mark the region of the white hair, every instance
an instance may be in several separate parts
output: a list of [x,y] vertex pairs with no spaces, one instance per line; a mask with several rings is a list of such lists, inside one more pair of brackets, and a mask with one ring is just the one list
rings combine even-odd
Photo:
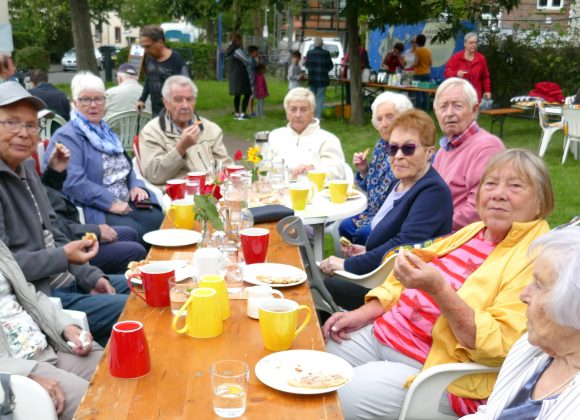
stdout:
[[196,99],[198,96],[198,89],[194,82],[188,77],[181,75],[173,75],[168,78],[164,83],[161,92],[164,99],[169,100],[171,99],[171,88],[173,85],[184,86],[190,86],[193,91],[193,95]]
[[529,248],[529,254],[537,255],[538,259],[546,260],[551,267],[556,278],[549,296],[548,310],[554,321],[560,325],[580,330],[580,227],[569,227],[559,230],[555,230],[535,240]]
[[453,77],[445,80],[438,88],[435,95],[434,102],[433,106],[435,111],[437,111],[438,105],[438,100],[441,94],[447,90],[454,87],[459,86],[462,88],[464,97],[467,102],[470,109],[473,109],[474,106],[479,103],[477,93],[474,88],[469,81],[457,77]]
[[305,100],[303,101],[307,101],[310,106],[310,111],[314,112],[316,108],[316,103],[314,94],[308,89],[299,87],[291,90],[287,94],[284,99],[284,108],[287,113],[289,106],[291,102]]
[[78,100],[82,92],[89,90],[97,91],[105,93],[105,86],[101,78],[97,76],[90,72],[78,72],[73,78],[71,82],[71,91],[73,99]]
[[316,37],[314,40],[314,46],[317,47],[322,47],[323,45],[323,41],[321,37]]
[[464,37],[464,42],[466,42],[471,38],[475,38],[476,42],[478,39],[478,35],[474,32],[468,32]]
[[371,106],[372,116],[371,122],[376,129],[377,127],[376,118],[376,114],[380,106],[386,103],[390,103],[394,105],[397,113],[403,112],[413,108],[412,104],[408,97],[402,94],[386,91],[376,97]]

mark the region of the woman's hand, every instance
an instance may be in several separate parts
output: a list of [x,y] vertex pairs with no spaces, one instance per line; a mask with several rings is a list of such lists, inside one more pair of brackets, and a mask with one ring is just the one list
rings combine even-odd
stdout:
[[340,270],[344,270],[344,259],[332,256],[322,261],[321,262],[319,268],[326,274],[332,274],[336,271]]
[[109,210],[109,212],[114,214],[125,215],[132,211],[128,203],[124,202],[116,201],[114,202],[113,202]]
[[310,164],[308,165],[304,164],[300,164],[294,168],[291,174],[291,178],[295,178],[299,175],[303,174],[315,169],[315,166]]
[[106,224],[101,224],[100,223],[99,228],[101,239],[102,242],[107,243],[113,242],[117,240],[118,234],[117,236],[117,231],[108,225]]
[[464,70],[458,70],[457,75],[457,77],[462,78],[466,75],[468,74],[468,72]]
[[138,187],[135,187],[130,190],[130,194],[131,200],[132,202],[136,202],[144,200],[148,198],[149,196],[146,190],[143,189]]
[[420,289],[433,296],[437,294],[446,283],[439,270],[434,267],[430,266],[412,253],[406,250],[402,249],[395,260],[395,263],[393,271],[396,279],[407,288],[412,289]]
[[378,299],[373,299],[354,311],[334,313],[325,323],[323,327],[323,336],[327,339],[329,338],[338,343],[344,340],[350,339],[349,333],[356,331],[374,321],[375,319],[383,314],[383,310]]
[[64,409],[65,398],[64,393],[58,382],[57,381],[46,377],[30,374],[27,376],[42,386],[47,392],[52,400],[54,404],[57,415],[61,415]]
[[364,152],[356,152],[353,156],[353,164],[357,169],[361,176],[361,177],[365,177],[368,171],[368,168],[369,164]]
[[[93,338],[89,331],[84,331],[76,325],[69,325],[63,330],[63,335],[66,341],[71,343],[76,346],[71,348],[72,353],[79,356],[84,356],[91,352],[92,346]],[[80,337],[82,333],[85,337]]]
[[82,240],[72,241],[63,246],[68,262],[74,264],[84,264],[88,262],[95,257],[98,252],[99,245],[97,240],[83,239]]
[[61,173],[65,171],[67,167],[70,157],[70,150],[65,146],[61,144],[57,143],[60,146],[55,146],[51,155],[48,161],[48,166],[55,171]]
[[363,254],[366,252],[366,247],[362,245],[356,244],[351,244],[347,246],[341,245],[341,251],[348,257],[350,257]]

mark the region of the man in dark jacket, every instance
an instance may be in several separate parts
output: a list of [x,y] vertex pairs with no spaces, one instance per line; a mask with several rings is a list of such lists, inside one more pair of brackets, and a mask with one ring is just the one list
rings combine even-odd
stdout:
[[320,119],[322,114],[324,103],[326,89],[329,84],[329,72],[333,69],[334,65],[331,58],[330,53],[322,48],[323,42],[321,38],[317,37],[314,41],[314,48],[307,52],[305,65],[308,71],[308,81],[310,90],[314,93],[316,100],[316,118]]
[[43,100],[47,105],[48,109],[63,117],[67,122],[70,118],[70,102],[65,93],[59,90],[49,83],[47,73],[42,70],[36,69],[31,72],[30,79],[34,87],[29,90],[31,94]]

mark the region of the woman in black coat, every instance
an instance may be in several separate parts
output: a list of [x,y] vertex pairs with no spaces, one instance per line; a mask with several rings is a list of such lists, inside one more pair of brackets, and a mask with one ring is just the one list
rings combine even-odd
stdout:
[[[229,85],[230,95],[234,96],[235,119],[247,119],[246,112],[252,91],[247,67],[250,63],[250,59],[244,51],[242,47],[242,37],[238,32],[232,35],[232,41],[226,51],[226,58],[230,60]],[[242,112],[240,112],[240,101],[242,94],[243,96],[241,107]]]

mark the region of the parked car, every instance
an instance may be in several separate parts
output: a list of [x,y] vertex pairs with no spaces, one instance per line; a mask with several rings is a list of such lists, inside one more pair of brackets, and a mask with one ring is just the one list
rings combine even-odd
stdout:
[[[76,53],[74,47],[72,49],[66,52],[61,59],[62,69],[65,72],[69,70],[74,71],[77,69],[77,64]],[[98,66],[100,71],[103,67],[103,57],[100,51],[95,47],[94,51]]]
[[[328,72],[331,78],[336,78],[340,73],[340,69],[344,53],[343,47],[341,43],[338,39],[332,38],[323,38],[323,49],[329,52],[334,65],[334,69]],[[310,38],[305,39],[300,48],[301,53],[304,64],[305,62],[308,51],[314,48],[314,39]]]

